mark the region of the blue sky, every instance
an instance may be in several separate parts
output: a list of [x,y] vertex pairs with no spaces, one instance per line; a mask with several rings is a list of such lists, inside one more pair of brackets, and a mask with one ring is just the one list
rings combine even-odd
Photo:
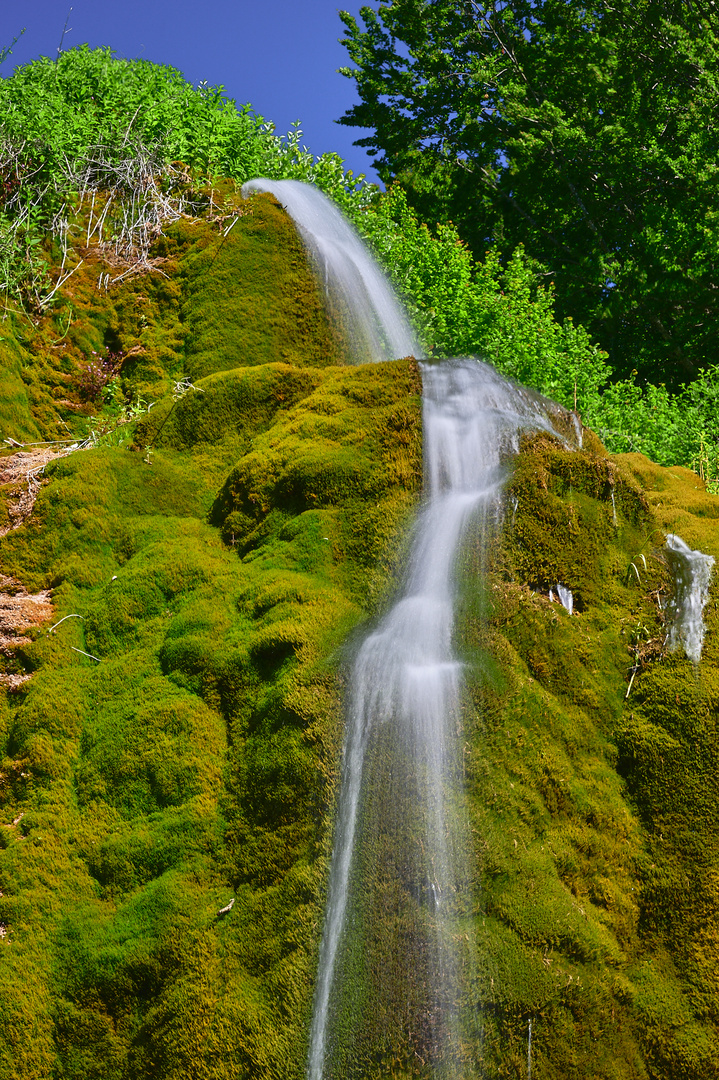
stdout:
[[365,171],[371,180],[370,160],[363,149],[351,145],[363,132],[334,123],[357,99],[354,83],[335,71],[349,60],[346,51],[338,42],[344,29],[337,12],[342,8],[356,15],[365,0],[231,0],[172,0],[122,0],[121,4],[100,0],[3,0],[0,10],[0,46],[8,45],[24,26],[26,31],[0,72],[8,77],[15,66],[42,55],[55,57],[69,10],[72,6],[64,48],[88,42],[91,46],[109,45],[120,57],[142,58],[176,67],[193,83],[203,80],[224,86],[228,95],[241,103],[250,102],[258,113],[275,123],[278,132],[285,132],[296,118],[302,120],[303,140],[315,154],[336,150],[356,173]]

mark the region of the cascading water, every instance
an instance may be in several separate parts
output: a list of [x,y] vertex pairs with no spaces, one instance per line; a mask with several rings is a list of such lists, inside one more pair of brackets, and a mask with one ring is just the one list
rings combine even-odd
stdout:
[[[521,430],[549,427],[535,397],[507,383],[490,368],[474,360],[457,360],[422,365],[427,503],[417,525],[406,584],[400,599],[360,647],[352,670],[339,811],[311,1037],[309,1078],[367,1076],[389,1027],[394,1041],[426,1063],[434,1076],[475,1076],[479,1039],[474,1006],[463,1009],[459,1002],[471,1000],[472,964],[470,930],[472,891],[467,855],[468,825],[462,810],[460,702],[461,666],[452,649],[455,561],[470,520],[488,527],[499,511],[504,458],[517,450]],[[409,955],[404,963],[381,938],[388,922],[399,924]],[[361,951],[373,936],[386,961],[379,970]],[[345,980],[356,978],[371,989],[364,1004]],[[378,873],[375,858],[381,852],[392,865]],[[404,848],[389,850],[399,840]],[[403,986],[405,973],[413,982]]]
[[709,587],[714,558],[697,550],[693,550],[676,534],[667,534],[665,552],[674,577],[675,593],[667,608],[671,620],[668,633],[668,644],[671,652],[683,647],[687,656],[696,664],[700,660],[704,637],[703,611],[708,599]]
[[[364,1078],[386,1075],[394,1063],[410,1061],[426,1075],[455,1079],[478,1076],[481,1041],[480,1003],[474,990],[472,925],[474,894],[469,856],[470,830],[462,794],[461,665],[452,648],[455,600],[455,564],[470,522],[484,535],[500,513],[504,459],[516,451],[522,430],[551,428],[539,398],[509,383],[476,359],[422,363],[426,503],[416,526],[404,587],[397,602],[356,651],[346,700],[347,726],[327,904],[319,961],[308,1061],[308,1080]],[[418,353],[407,321],[382,274],[338,211],[319,192],[297,182],[256,180],[245,185],[242,192],[271,191],[293,216],[323,281],[331,305],[337,307],[360,359],[382,360]]]
[[297,181],[255,179],[243,184],[242,193],[245,198],[255,192],[270,192],[281,203],[295,222],[324,288],[330,317],[342,326],[351,353],[355,362],[372,362],[418,355],[418,346],[403,310],[381,270],[359,237],[332,202],[314,187]]

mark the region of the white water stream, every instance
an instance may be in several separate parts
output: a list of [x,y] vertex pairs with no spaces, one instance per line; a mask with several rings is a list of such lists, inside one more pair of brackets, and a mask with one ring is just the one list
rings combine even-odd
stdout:
[[[434,1076],[455,1080],[477,1075],[479,1027],[467,1024],[466,1012],[477,1014],[478,1003],[472,999],[471,883],[468,860],[468,820],[463,810],[461,709],[462,667],[452,647],[455,616],[455,565],[471,522],[480,553],[500,512],[504,460],[516,452],[522,431],[551,428],[545,401],[507,382],[477,359],[422,363],[426,502],[416,527],[403,589],[398,601],[357,649],[346,698],[347,722],[338,810],[310,1036],[307,1080],[377,1076],[383,1047],[363,1044],[368,1026],[382,1039],[390,1028]],[[417,355],[418,347],[405,316],[383,274],[339,211],[318,190],[293,181],[253,180],[242,192],[271,191],[294,219],[325,289],[329,307],[359,363]],[[698,662],[703,639],[702,618],[713,560],[669,535],[666,550],[677,581],[669,646],[681,646]],[[571,614],[574,605],[571,591],[557,584],[559,599]],[[531,1073],[531,1019],[528,1028],[527,1071]],[[385,923],[395,926],[387,941],[381,940]],[[371,956],[373,941],[384,948],[379,957]],[[409,953],[403,961],[394,954],[399,948]],[[371,984],[362,1002],[362,983]]]
[[[437,1076],[469,1076],[478,1050],[476,1023],[467,1049],[467,1024],[460,1014],[471,964],[471,879],[467,862],[468,828],[461,790],[461,666],[452,647],[455,613],[455,564],[470,521],[484,534],[499,514],[505,459],[517,451],[522,430],[551,428],[537,396],[512,385],[474,358],[422,364],[425,477],[425,505],[416,527],[403,589],[397,602],[357,649],[346,700],[347,725],[326,912],[320,953],[308,1058],[308,1080],[349,1076],[347,1046],[363,1037],[352,1030],[385,1006],[388,1024],[401,1015],[400,1034]],[[385,360],[419,353],[408,322],[383,274],[339,211],[318,190],[293,181],[252,180],[242,192],[271,191],[293,218],[358,360]],[[352,970],[369,971],[365,954],[375,911],[386,908],[391,889],[398,898],[384,921],[402,924],[404,931],[385,953],[388,969],[370,972],[376,999],[357,1007]],[[362,1054],[377,1052],[361,1045],[351,1064],[352,1076],[365,1076]],[[390,871],[377,870],[377,851],[383,845]],[[402,940],[410,955],[403,963],[391,954]],[[393,982],[391,969],[399,965],[404,975]]]
[[[427,879],[425,921],[430,923],[436,961],[434,995],[443,1002],[457,997],[453,989],[465,964],[455,939],[458,884],[468,878],[464,862],[465,825],[448,806],[459,769],[461,666],[453,652],[454,600],[454,567],[462,538],[471,519],[490,525],[499,508],[503,476],[502,460],[517,450],[521,432],[529,428],[550,428],[535,396],[508,383],[485,364],[469,359],[421,365],[424,393],[425,474],[427,502],[418,522],[405,588],[396,604],[360,647],[352,671],[349,695],[348,727],[324,934],[321,948],[308,1070],[309,1080],[321,1080],[325,1073],[328,1026],[332,1024],[331,995],[342,975],[337,965],[352,889],[364,886],[351,874],[368,744],[379,725],[393,724],[397,730],[396,740],[422,780],[423,805],[413,807],[414,826],[420,833],[424,865],[416,870],[417,879]],[[439,1073],[460,1076],[452,1067],[460,1036],[446,1016],[439,1019],[428,1037]]]
[[325,291],[329,314],[344,328],[355,362],[372,362],[421,355],[406,316],[384,274],[352,227],[332,202],[313,186],[292,180],[255,179],[243,184],[242,193],[246,198],[254,192],[268,192],[274,195],[296,223]]
[[670,652],[682,647],[689,658],[696,664],[700,660],[704,637],[703,611],[708,599],[710,580],[715,558],[698,550],[693,550],[676,534],[667,534],[665,551],[674,579],[675,591],[667,609],[671,619],[668,634],[668,643]]

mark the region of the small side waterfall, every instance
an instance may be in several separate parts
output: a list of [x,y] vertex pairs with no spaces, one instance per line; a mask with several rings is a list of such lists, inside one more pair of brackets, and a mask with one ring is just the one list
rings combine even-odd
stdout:
[[[308,1078],[382,1075],[370,1067],[381,1052],[382,1035],[392,1026],[394,1040],[426,1064],[436,1077],[477,1076],[479,1037],[476,1004],[471,1003],[472,961],[471,920],[473,891],[467,856],[468,826],[462,804],[460,703],[461,667],[452,650],[455,590],[453,567],[470,520],[490,529],[500,509],[504,458],[517,450],[521,431],[549,427],[536,396],[511,385],[484,364],[472,359],[421,365],[424,390],[424,430],[427,503],[417,525],[405,587],[397,603],[358,649],[351,676],[341,792],[311,1034]],[[400,959],[382,937],[389,923],[409,955]],[[379,967],[363,953],[371,940],[385,960]],[[378,874],[375,857],[382,851],[389,865]],[[366,1000],[349,984],[352,979],[365,986]]]
[[674,577],[675,593],[667,608],[672,621],[668,632],[668,644],[671,652],[682,647],[689,658],[696,664],[700,660],[704,637],[703,611],[708,599],[709,587],[714,558],[697,550],[692,550],[678,535],[668,534],[666,540],[665,553]]
[[[573,614],[573,607],[574,601],[572,592],[561,583],[557,583],[556,586],[557,596],[561,604],[569,614]],[[554,590],[550,588],[549,593],[550,600],[554,600]]]
[[421,354],[403,310],[382,271],[352,227],[329,199],[313,186],[292,180],[255,179],[243,184],[242,193],[246,198],[254,192],[270,192],[282,204],[297,225],[325,291],[330,317],[342,326],[355,362],[373,362]]

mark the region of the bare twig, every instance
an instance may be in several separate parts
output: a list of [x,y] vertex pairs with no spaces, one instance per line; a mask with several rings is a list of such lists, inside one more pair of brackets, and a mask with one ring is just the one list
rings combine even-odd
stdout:
[[102,662],[101,659],[95,656],[77,648],[70,646],[71,650],[94,660],[98,662]]
[[67,615],[53,626],[47,631],[48,635],[54,632],[58,626],[62,624],[66,619],[73,618],[78,618],[84,621],[84,617],[78,614],[71,613]]
[[68,13],[64,26],[59,45],[57,51],[57,60],[62,53],[63,47],[64,39],[67,33],[71,32],[72,28],[70,27],[68,30],[68,24],[71,13],[73,9],[70,6]]
[[56,292],[75,272],[84,263],[84,259],[81,259],[79,263],[68,272],[60,278],[49,294],[42,298],[41,306],[47,306]]

